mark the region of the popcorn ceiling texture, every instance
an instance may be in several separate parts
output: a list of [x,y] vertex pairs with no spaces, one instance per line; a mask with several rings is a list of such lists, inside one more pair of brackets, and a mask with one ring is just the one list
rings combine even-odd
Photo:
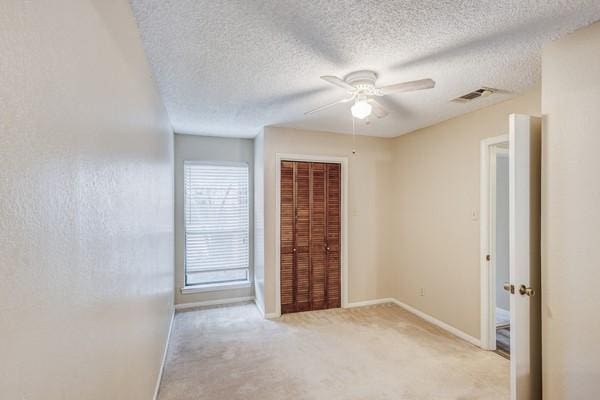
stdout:
[[[342,132],[352,132],[350,104],[344,104],[306,118],[303,112],[343,97],[344,92],[320,80],[319,75],[344,75],[355,70],[368,68],[380,73],[380,85],[429,77],[437,81],[437,87],[432,90],[395,95],[385,98],[384,103],[394,112],[388,118],[357,127],[359,133],[386,137],[399,135],[516,96],[540,82],[540,50],[543,43],[600,19],[600,0],[551,0],[469,1],[443,0],[366,1],[344,0],[331,1],[299,0],[260,1],[158,0],[131,0],[145,46],[173,126],[176,132],[227,136],[254,137],[263,125],[281,125],[298,128]],[[491,86],[507,92],[468,105],[449,103],[451,99],[481,86]]]

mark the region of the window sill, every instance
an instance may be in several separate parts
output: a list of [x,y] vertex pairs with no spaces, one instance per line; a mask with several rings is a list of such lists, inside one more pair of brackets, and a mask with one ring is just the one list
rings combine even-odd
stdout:
[[243,282],[220,283],[218,284],[210,284],[194,286],[187,286],[180,289],[181,294],[188,294],[205,292],[209,292],[227,290],[249,288],[253,285],[250,281],[245,281]]

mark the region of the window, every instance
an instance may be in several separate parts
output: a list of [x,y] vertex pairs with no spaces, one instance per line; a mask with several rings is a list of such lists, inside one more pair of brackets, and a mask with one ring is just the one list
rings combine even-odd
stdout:
[[248,165],[238,163],[218,163],[184,162],[184,207],[185,229],[185,286],[192,286],[240,283],[249,281],[249,210]]

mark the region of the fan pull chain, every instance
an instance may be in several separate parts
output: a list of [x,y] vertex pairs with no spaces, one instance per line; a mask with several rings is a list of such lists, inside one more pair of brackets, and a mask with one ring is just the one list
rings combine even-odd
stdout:
[[355,122],[355,118],[352,114],[352,119],[353,141],[353,145],[352,154],[355,155],[356,155],[356,134],[355,129],[356,131]]

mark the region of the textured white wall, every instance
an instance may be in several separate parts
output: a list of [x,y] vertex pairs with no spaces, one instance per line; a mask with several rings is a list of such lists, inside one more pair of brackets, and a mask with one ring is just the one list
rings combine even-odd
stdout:
[[[243,162],[247,163],[249,168],[250,210],[250,222],[249,229],[253,233],[253,182],[254,178],[253,143],[252,139],[225,138],[191,135],[184,135],[176,134],[174,143],[175,183],[175,303],[180,304],[216,300],[227,298],[245,297],[253,295],[253,287],[193,293],[182,294],[180,290],[184,285],[185,280],[184,263],[185,241],[184,208],[183,167],[184,161],[222,161]],[[253,236],[251,232],[249,246],[250,272],[252,276],[253,244]]]
[[543,397],[548,400],[597,398],[600,391],[600,319],[599,315],[600,293],[598,286],[600,279],[600,265],[597,254],[600,243],[600,41],[600,22],[549,45],[543,51],[542,111],[544,116],[542,150],[542,292]]
[[170,321],[173,295],[173,204],[172,133],[143,51],[133,17],[126,1],[57,0],[50,2],[10,0],[0,2],[0,223],[0,399],[25,399],[148,400],[152,398]]

